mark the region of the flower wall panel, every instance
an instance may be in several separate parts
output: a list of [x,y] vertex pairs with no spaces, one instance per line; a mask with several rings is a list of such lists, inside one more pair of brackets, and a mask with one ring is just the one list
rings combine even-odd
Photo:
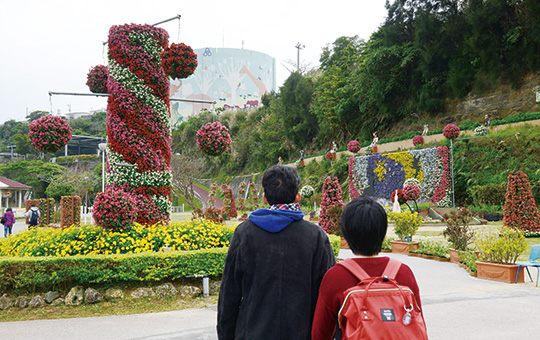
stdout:
[[448,202],[450,186],[450,167],[448,146],[430,148],[392,153],[360,156],[351,158],[349,162],[349,179],[350,191],[355,196],[364,195],[391,200],[391,195],[394,190],[402,189],[406,180],[417,179],[421,193],[420,199],[446,205]]

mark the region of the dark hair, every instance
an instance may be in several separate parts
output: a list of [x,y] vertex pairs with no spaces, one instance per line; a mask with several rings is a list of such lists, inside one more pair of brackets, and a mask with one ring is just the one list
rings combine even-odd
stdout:
[[12,208],[8,207],[6,211],[12,211]]
[[294,202],[299,190],[300,177],[294,168],[281,165],[274,165],[267,170],[263,175],[262,184],[267,202],[271,205],[276,204],[286,204]]
[[382,206],[373,199],[369,197],[359,197],[347,204],[341,216],[341,231],[349,246],[354,254],[369,256],[378,254],[381,249],[383,241],[387,231],[387,216],[385,211]]

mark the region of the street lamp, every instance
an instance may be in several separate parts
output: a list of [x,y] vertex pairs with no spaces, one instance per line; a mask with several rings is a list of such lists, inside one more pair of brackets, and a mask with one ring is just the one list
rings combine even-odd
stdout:
[[98,146],[102,154],[102,192],[104,192],[105,188],[105,154],[107,146],[106,143],[99,143]]

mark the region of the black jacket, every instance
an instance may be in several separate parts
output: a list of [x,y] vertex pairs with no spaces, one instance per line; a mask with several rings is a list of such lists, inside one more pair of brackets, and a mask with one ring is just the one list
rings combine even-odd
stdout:
[[226,339],[245,340],[263,340],[283,339],[306,340],[310,339],[312,321],[318,295],[319,286],[326,271],[336,263],[326,232],[314,224],[301,219],[292,222],[280,232],[269,232],[249,221],[244,222],[238,226],[232,238],[225,265],[221,286],[218,307],[218,338],[222,340]]

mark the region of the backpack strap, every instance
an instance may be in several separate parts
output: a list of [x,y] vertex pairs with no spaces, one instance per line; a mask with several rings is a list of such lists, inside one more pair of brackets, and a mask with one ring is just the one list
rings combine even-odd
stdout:
[[336,264],[345,268],[361,281],[365,279],[372,277],[366,273],[361,266],[352,259],[346,259]]
[[387,265],[382,275],[383,277],[386,276],[394,280],[402,264],[400,261],[391,258],[390,257]]

